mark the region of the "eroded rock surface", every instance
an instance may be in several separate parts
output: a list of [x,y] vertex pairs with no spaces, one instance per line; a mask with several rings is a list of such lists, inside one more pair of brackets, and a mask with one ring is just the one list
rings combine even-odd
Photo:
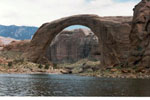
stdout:
[[128,64],[131,66],[148,67],[150,67],[150,0],[142,0],[139,4],[135,6],[134,11],[134,15],[132,25],[132,29],[130,35],[131,45],[130,52],[131,50],[130,55],[130,56],[128,60]]
[[46,55],[48,56],[49,60],[53,62],[54,63],[71,63],[77,61],[81,59],[88,58],[91,60],[99,60],[100,54],[98,39],[94,34],[93,32],[88,29],[77,29],[73,30],[65,30],[59,33],[56,37],[52,42],[48,50]]
[[31,61],[39,63],[41,63],[47,59],[45,56],[46,56],[46,51],[52,41],[56,36],[59,33],[65,28],[72,25],[83,25],[89,27],[96,36],[98,37],[100,50],[101,52],[101,59],[102,65],[107,66],[111,66],[115,64],[117,64],[121,62],[126,58],[128,54],[129,38],[130,28],[131,26],[130,25],[132,17],[100,17],[96,15],[74,15],[76,16],[72,16],[63,18],[47,23],[43,24],[38,30],[35,34],[32,39],[29,47],[24,55],[26,57]]

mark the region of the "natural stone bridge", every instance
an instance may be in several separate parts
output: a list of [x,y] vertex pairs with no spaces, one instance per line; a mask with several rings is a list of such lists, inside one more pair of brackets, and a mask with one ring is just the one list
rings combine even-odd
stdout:
[[[148,0],[142,0],[135,8],[135,13],[133,19],[132,29],[131,30],[132,17],[100,17],[96,15],[78,15],[67,17],[53,21],[53,22],[46,23],[41,26],[38,30],[33,37],[31,41],[30,46],[27,50],[27,51],[24,55],[31,61],[39,63],[43,63],[43,61],[47,61],[46,55],[46,51],[50,44],[57,34],[58,34],[65,28],[72,25],[83,25],[89,27],[95,34],[98,37],[99,41],[99,45],[101,53],[101,58],[100,60],[103,66],[112,66],[118,64],[120,64],[126,62],[132,65],[135,65],[140,63],[141,64],[145,63],[145,67],[150,65],[150,58],[149,54],[150,54],[149,50],[150,50],[149,40],[149,35],[150,29],[149,31],[150,25],[149,26],[150,18],[150,1]],[[135,56],[134,52],[138,54]],[[132,44],[130,49],[130,44]],[[129,41],[129,37],[130,35],[130,39]],[[130,53],[128,52],[131,51]]]
[[[89,27],[95,34],[98,37],[99,41],[99,45],[101,52],[102,59],[100,59],[103,65],[111,65],[122,62],[121,61],[125,56],[121,55],[127,52],[126,51],[128,47],[128,35],[130,31],[130,27],[129,22],[131,21],[131,17],[100,17],[96,15],[76,15],[74,16],[66,17],[52,22],[43,24],[38,30],[33,37],[32,41],[31,41],[29,50],[27,50],[27,55],[29,59],[29,60],[40,63],[47,60],[44,59],[46,59],[45,55],[46,51],[50,44],[57,34],[58,34],[65,28],[72,25],[83,25]],[[125,46],[123,47],[120,46],[123,45]],[[121,44],[121,45],[119,45],[117,44]]]

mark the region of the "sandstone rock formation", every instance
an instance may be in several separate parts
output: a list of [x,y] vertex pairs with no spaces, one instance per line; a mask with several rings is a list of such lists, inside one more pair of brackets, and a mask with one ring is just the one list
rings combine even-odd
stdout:
[[2,46],[7,45],[13,41],[18,41],[18,40],[11,38],[4,37],[0,36],[0,46]]
[[4,48],[1,50],[6,51],[12,51],[21,52],[25,52],[25,49],[28,48],[30,41],[31,40],[24,40],[20,41],[13,41],[10,43],[2,47]]
[[46,55],[48,56],[49,60],[53,62],[54,63],[71,63],[79,60],[84,58],[88,58],[92,60],[99,60],[100,54],[99,46],[98,43],[98,39],[94,34],[93,32],[88,29],[76,29],[74,30],[65,30],[58,34],[55,38],[50,45],[50,46],[47,51]]
[[131,53],[130,51],[130,56],[128,60],[128,62],[129,66],[133,66],[146,67],[150,67],[150,0],[142,0],[139,4],[135,6],[134,11],[134,15],[132,25],[132,29],[130,35],[131,45],[130,49]]
[[65,28],[72,25],[83,25],[89,27],[96,36],[98,37],[100,50],[101,54],[101,59],[102,65],[107,66],[112,66],[112,65],[120,63],[125,60],[128,54],[129,42],[129,34],[131,26],[130,25],[132,17],[100,17],[96,15],[74,15],[76,16],[72,16],[63,18],[47,23],[43,24],[38,30],[35,34],[32,39],[29,47],[24,55],[26,57],[31,61],[41,63],[47,60],[46,55],[46,51],[49,46],[58,33],[59,33]]
[[0,47],[4,47],[2,46],[4,45],[1,39],[0,41]]
[[13,41],[19,41],[12,38],[8,38],[0,36],[0,50],[4,49],[2,48],[7,45]]

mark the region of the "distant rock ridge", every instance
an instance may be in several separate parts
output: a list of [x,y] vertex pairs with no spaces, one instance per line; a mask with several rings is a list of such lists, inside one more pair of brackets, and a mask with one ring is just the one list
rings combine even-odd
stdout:
[[13,38],[18,40],[22,40],[31,39],[34,33],[37,31],[38,27],[27,26],[23,26],[9,25],[11,26],[0,25],[0,36]]

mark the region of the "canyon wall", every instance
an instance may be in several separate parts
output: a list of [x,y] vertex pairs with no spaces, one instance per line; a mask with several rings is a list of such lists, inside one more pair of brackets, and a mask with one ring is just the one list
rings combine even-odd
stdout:
[[132,23],[132,29],[130,35],[130,44],[131,42],[130,49],[130,55],[128,59],[128,65],[131,66],[146,67],[150,67],[150,0],[142,0],[139,4],[135,6],[134,11],[134,15]]

